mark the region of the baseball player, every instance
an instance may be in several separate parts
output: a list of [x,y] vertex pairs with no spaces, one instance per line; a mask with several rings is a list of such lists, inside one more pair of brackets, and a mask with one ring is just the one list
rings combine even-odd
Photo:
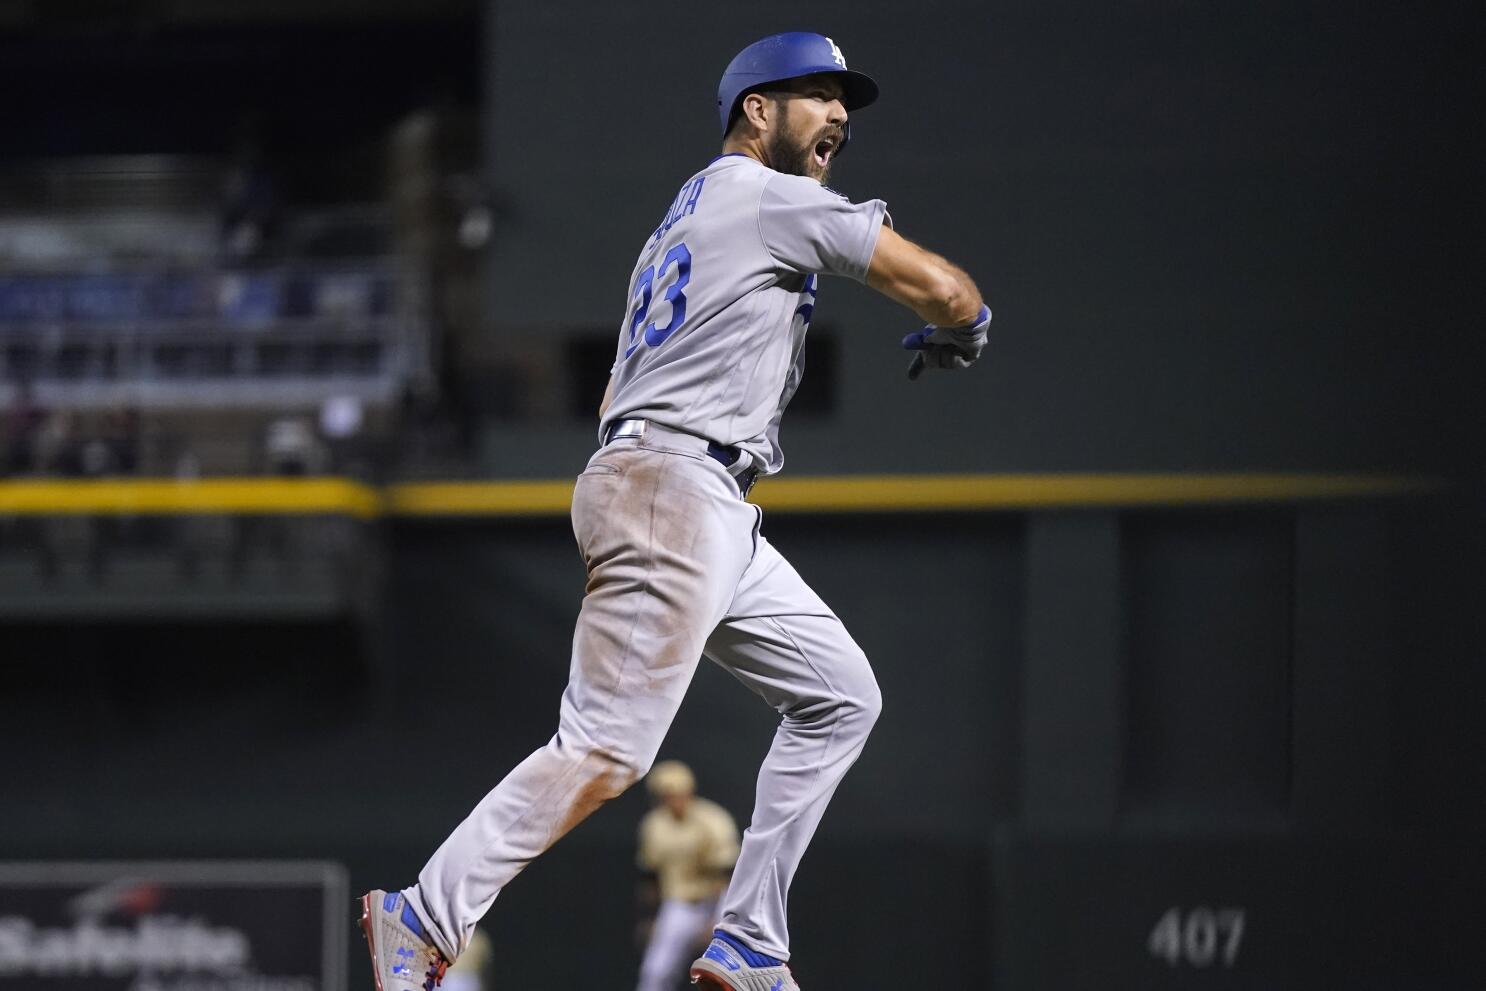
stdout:
[[659,904],[641,964],[638,991],[668,991],[674,987],[692,952],[703,942],[715,919],[716,903],[739,853],[738,831],[733,819],[723,807],[695,795],[695,778],[685,763],[672,760],[657,764],[645,780],[658,805],[641,820],[637,863],[659,889]]
[[733,991],[799,991],[791,971],[785,901],[795,870],[840,780],[860,754],[881,707],[880,693],[867,659],[836,616],[760,532],[761,511],[745,499],[755,479],[780,471],[780,419],[801,378],[803,344],[824,275],[864,282],[929,322],[902,342],[917,354],[909,371],[964,368],[979,358],[991,316],[975,284],[961,269],[895,233],[883,201],[853,202],[822,184],[851,137],[848,115],[876,100],[878,86],[848,66],[840,47],[823,35],[794,32],[764,38],[739,52],[721,77],[718,93],[722,153],[685,181],[644,240],[627,288],[612,375],[600,411],[599,448],[575,484],[572,525],[588,575],[556,734],[488,793],[429,860],[413,887],[363,896],[363,917],[379,991],[431,990],[498,894],[529,863],[606,801],[621,793],[649,769],[703,655],[723,667],[777,711],[781,720],[758,778],[753,815],[708,949],[690,968],[693,981]]

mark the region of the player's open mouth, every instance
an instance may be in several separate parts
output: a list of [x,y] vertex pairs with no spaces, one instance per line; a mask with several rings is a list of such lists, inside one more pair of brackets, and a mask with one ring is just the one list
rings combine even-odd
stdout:
[[837,138],[827,137],[816,143],[814,150],[814,155],[817,165],[822,168],[826,167],[832,154],[837,146]]

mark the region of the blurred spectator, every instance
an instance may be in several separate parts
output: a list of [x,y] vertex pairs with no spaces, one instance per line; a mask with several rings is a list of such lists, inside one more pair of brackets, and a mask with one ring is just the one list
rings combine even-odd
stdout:
[[172,468],[172,476],[179,481],[191,481],[198,480],[203,475],[201,460],[195,450],[188,445],[183,445],[175,456]]
[[271,475],[298,476],[316,474],[324,470],[325,451],[307,419],[300,417],[285,417],[269,422],[265,438],[265,454],[266,468]]
[[71,410],[60,409],[48,413],[35,435],[35,458],[33,469],[36,473],[73,475],[80,473],[80,465],[76,443],[75,416]]
[[352,439],[360,433],[364,420],[364,410],[361,402],[357,397],[341,395],[327,398],[322,405],[320,417],[321,430],[325,437],[332,441],[344,441]]
[[3,474],[8,475],[28,474],[38,469],[38,436],[47,417],[46,411],[35,399],[30,379],[22,378],[18,383],[5,423]]
[[95,435],[83,439],[80,444],[78,457],[81,476],[91,478],[109,476],[118,474],[112,450],[104,437]]
[[277,183],[266,164],[256,121],[248,120],[243,123],[225,179],[221,227],[221,249],[224,262],[230,265],[255,261],[269,253],[278,226],[280,205]]
[[138,409],[126,406],[110,414],[107,423],[107,435],[119,473],[124,474],[135,474],[140,466],[141,418]]
[[320,408],[320,431],[328,452],[329,462],[328,467],[336,473],[367,479],[375,477],[376,471],[374,443],[365,430],[366,412],[362,401],[355,396],[341,395],[327,398]]
[[88,477],[97,477],[132,474],[137,470],[139,461],[139,418],[136,411],[127,408],[108,413],[99,421],[95,419],[92,423],[93,429],[87,432],[80,443],[79,465],[81,474]]

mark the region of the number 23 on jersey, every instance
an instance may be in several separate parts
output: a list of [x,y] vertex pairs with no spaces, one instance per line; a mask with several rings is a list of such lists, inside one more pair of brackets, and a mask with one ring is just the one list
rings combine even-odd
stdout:
[[[625,354],[626,359],[643,343],[654,348],[664,343],[684,323],[687,301],[684,291],[691,277],[692,256],[685,243],[678,243],[669,250],[658,267],[653,265],[646,268],[636,282],[634,293],[635,306],[629,323],[629,344]],[[654,287],[657,282],[664,284],[673,267],[676,275],[665,290],[663,300],[671,305],[670,321],[663,327],[654,321],[646,322],[650,312]]]

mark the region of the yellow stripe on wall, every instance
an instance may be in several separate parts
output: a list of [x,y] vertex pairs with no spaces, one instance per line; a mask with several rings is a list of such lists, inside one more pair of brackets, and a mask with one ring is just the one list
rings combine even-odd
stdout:
[[[1231,474],[854,475],[769,479],[759,485],[750,498],[773,513],[817,513],[1014,510],[1272,502],[1395,496],[1422,493],[1441,487],[1434,480],[1375,475]],[[389,511],[402,516],[493,515],[554,515],[568,512],[572,482],[512,482],[403,483],[389,488]]]
[[1359,475],[1245,474],[981,474],[975,475],[833,476],[772,480],[758,487],[756,501],[766,509],[778,512],[882,512],[924,510],[1001,510],[1294,501],[1398,495],[1429,490],[1434,484],[1426,480]]
[[383,497],[376,488],[348,479],[328,477],[324,478],[223,478],[188,480],[162,479],[28,480],[0,482],[0,515],[155,515],[212,513],[257,514],[347,515],[367,519],[382,515]]
[[[773,513],[837,513],[929,511],[975,511],[1261,503],[1402,496],[1438,490],[1443,483],[1432,479],[1360,474],[1104,474],[853,475],[768,479],[755,489],[753,500]],[[192,514],[197,513],[338,515],[367,519],[388,515],[404,517],[533,517],[566,515],[574,483],[564,480],[407,482],[381,489],[343,478],[220,478],[185,481],[166,479],[26,480],[0,482],[0,515]]]
[[389,512],[402,516],[437,516],[460,515],[495,516],[538,516],[565,515],[570,509],[574,481],[543,480],[539,481],[435,482],[393,484],[387,491]]

